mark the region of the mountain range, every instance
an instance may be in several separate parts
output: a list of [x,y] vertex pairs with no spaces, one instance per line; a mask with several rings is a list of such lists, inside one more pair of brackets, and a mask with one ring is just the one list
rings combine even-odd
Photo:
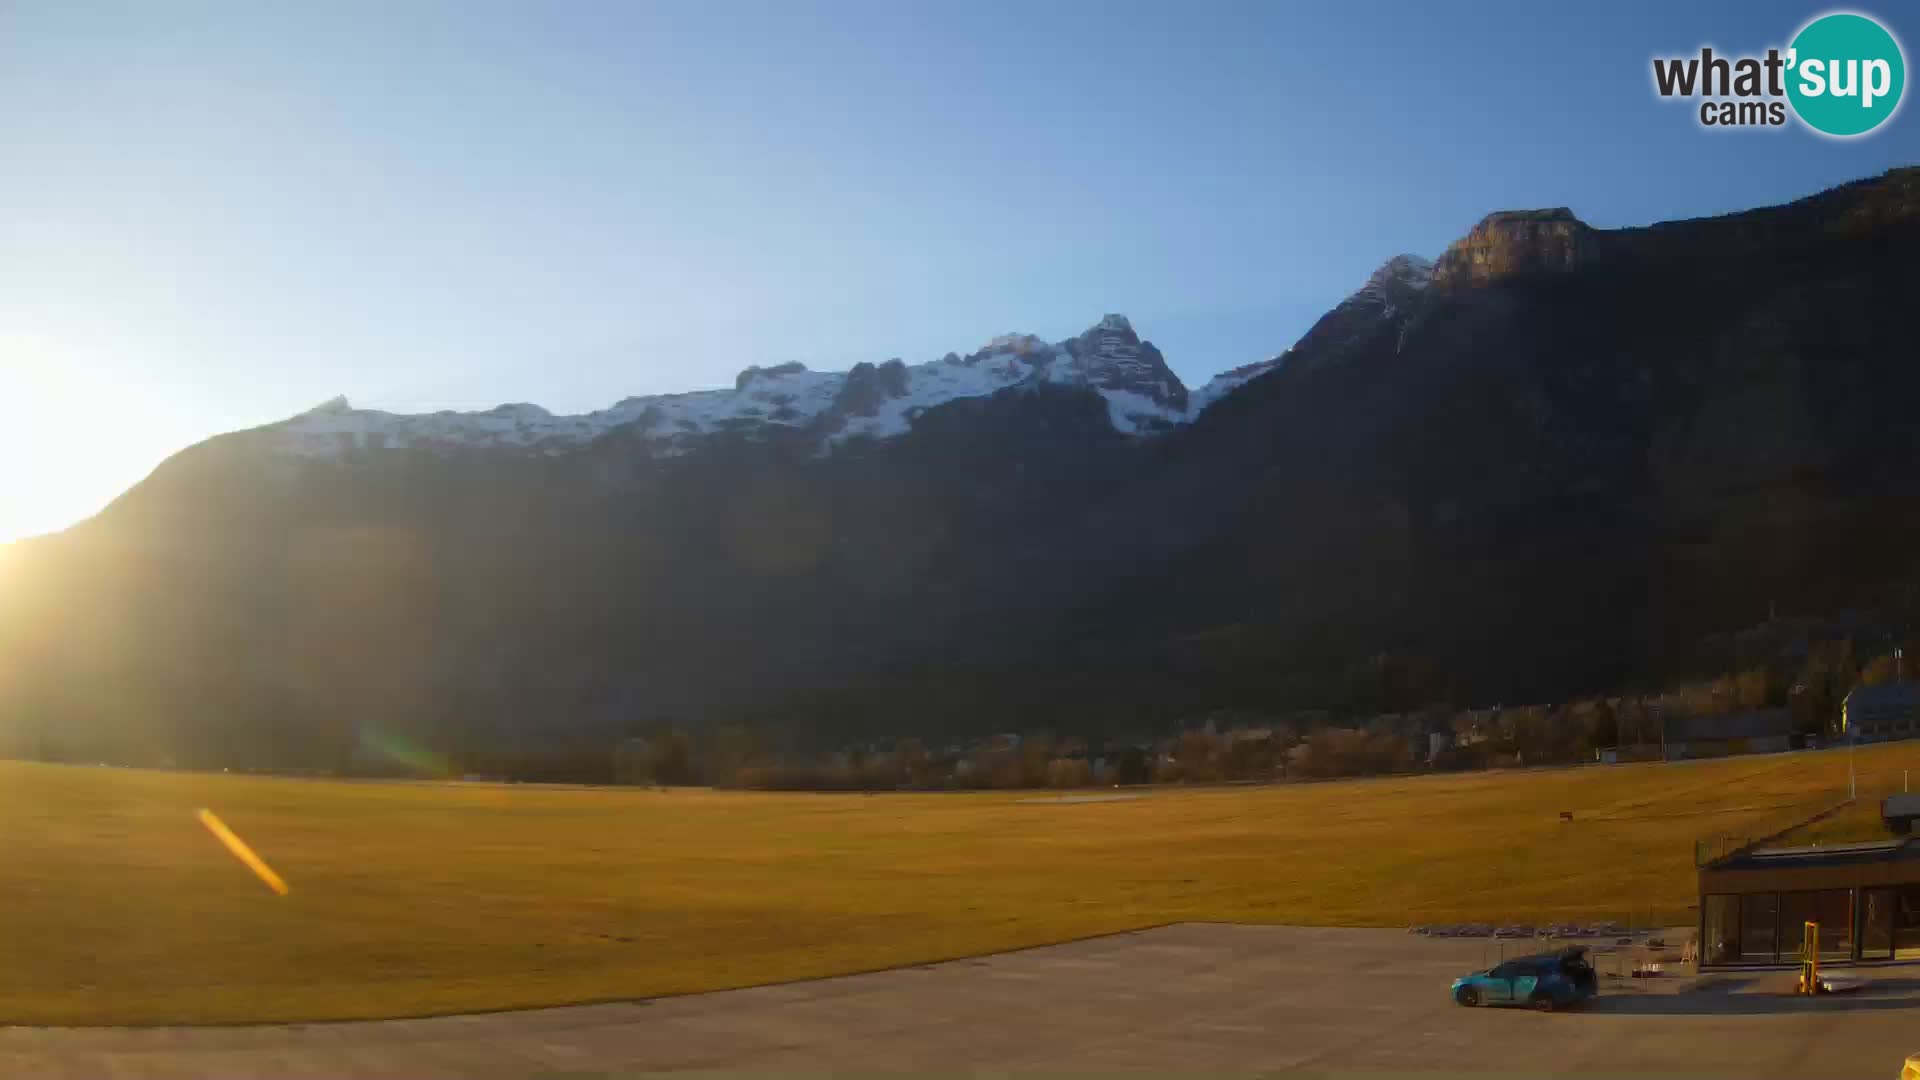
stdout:
[[[93,520],[12,551],[0,611],[0,752],[65,759],[286,768],[341,768],[373,742],[456,765],[545,754],[603,761],[609,740],[660,725],[753,724],[796,746],[880,735],[1144,731],[1215,709],[1356,711],[1447,701],[1542,700],[1662,679],[1699,662],[1702,636],[1789,612],[1911,605],[1916,566],[1919,360],[1911,301],[1920,291],[1920,170],[1909,167],[1776,207],[1639,228],[1594,230],[1565,209],[1494,212],[1434,260],[1397,256],[1281,354],[1189,390],[1119,314],[1064,342],[1007,334],[968,354],[815,373],[794,364],[746,368],[731,389],[629,399],[587,416],[556,416],[532,404],[412,417],[355,409],[343,398],[278,424],[216,437],[176,455]],[[1414,685],[1357,690],[1354,673],[1383,655],[1408,659]]]

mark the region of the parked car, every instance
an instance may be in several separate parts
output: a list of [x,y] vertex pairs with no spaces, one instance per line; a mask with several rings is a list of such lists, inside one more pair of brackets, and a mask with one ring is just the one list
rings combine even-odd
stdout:
[[1598,991],[1597,975],[1587,960],[1585,947],[1572,947],[1558,952],[1510,959],[1486,971],[1473,973],[1453,981],[1451,991],[1454,1000],[1460,1005],[1523,1006],[1547,1012],[1578,1003],[1596,995]]

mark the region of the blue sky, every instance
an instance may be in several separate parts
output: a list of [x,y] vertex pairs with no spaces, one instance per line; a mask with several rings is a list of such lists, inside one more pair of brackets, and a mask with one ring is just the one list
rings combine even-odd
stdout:
[[[1653,97],[1650,57],[1780,45],[1822,5],[1761,3],[1572,5],[1157,3],[238,4],[0,3],[0,395],[11,419],[0,431],[0,538],[60,527],[96,510],[171,452],[216,432],[276,420],[343,392],[362,405],[410,412],[528,400],[571,413],[636,394],[726,385],[744,365],[797,359],[825,369],[896,356],[919,362],[1012,329],[1066,337],[1111,311],[1126,312],[1192,386],[1222,369],[1274,354],[1396,252],[1436,254],[1490,209],[1564,205],[1603,228],[1775,203],[1920,158],[1912,108],[1870,138],[1844,143],[1788,131],[1705,132],[1685,105]],[[1909,34],[1905,9],[1860,9]]]

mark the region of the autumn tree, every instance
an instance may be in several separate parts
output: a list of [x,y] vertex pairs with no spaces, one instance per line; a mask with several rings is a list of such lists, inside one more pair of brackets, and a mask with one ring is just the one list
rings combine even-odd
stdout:
[[924,744],[917,738],[902,739],[895,749],[895,757],[908,784],[916,788],[930,787],[932,776],[932,759]]

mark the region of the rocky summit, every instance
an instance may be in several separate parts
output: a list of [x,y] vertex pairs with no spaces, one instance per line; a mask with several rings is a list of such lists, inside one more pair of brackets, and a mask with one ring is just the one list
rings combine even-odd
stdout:
[[1510,276],[1533,273],[1573,271],[1594,261],[1600,247],[1595,231],[1575,217],[1569,208],[1497,212],[1481,220],[1465,237],[1451,245],[1433,266],[1432,281],[1441,288],[1482,286]]

